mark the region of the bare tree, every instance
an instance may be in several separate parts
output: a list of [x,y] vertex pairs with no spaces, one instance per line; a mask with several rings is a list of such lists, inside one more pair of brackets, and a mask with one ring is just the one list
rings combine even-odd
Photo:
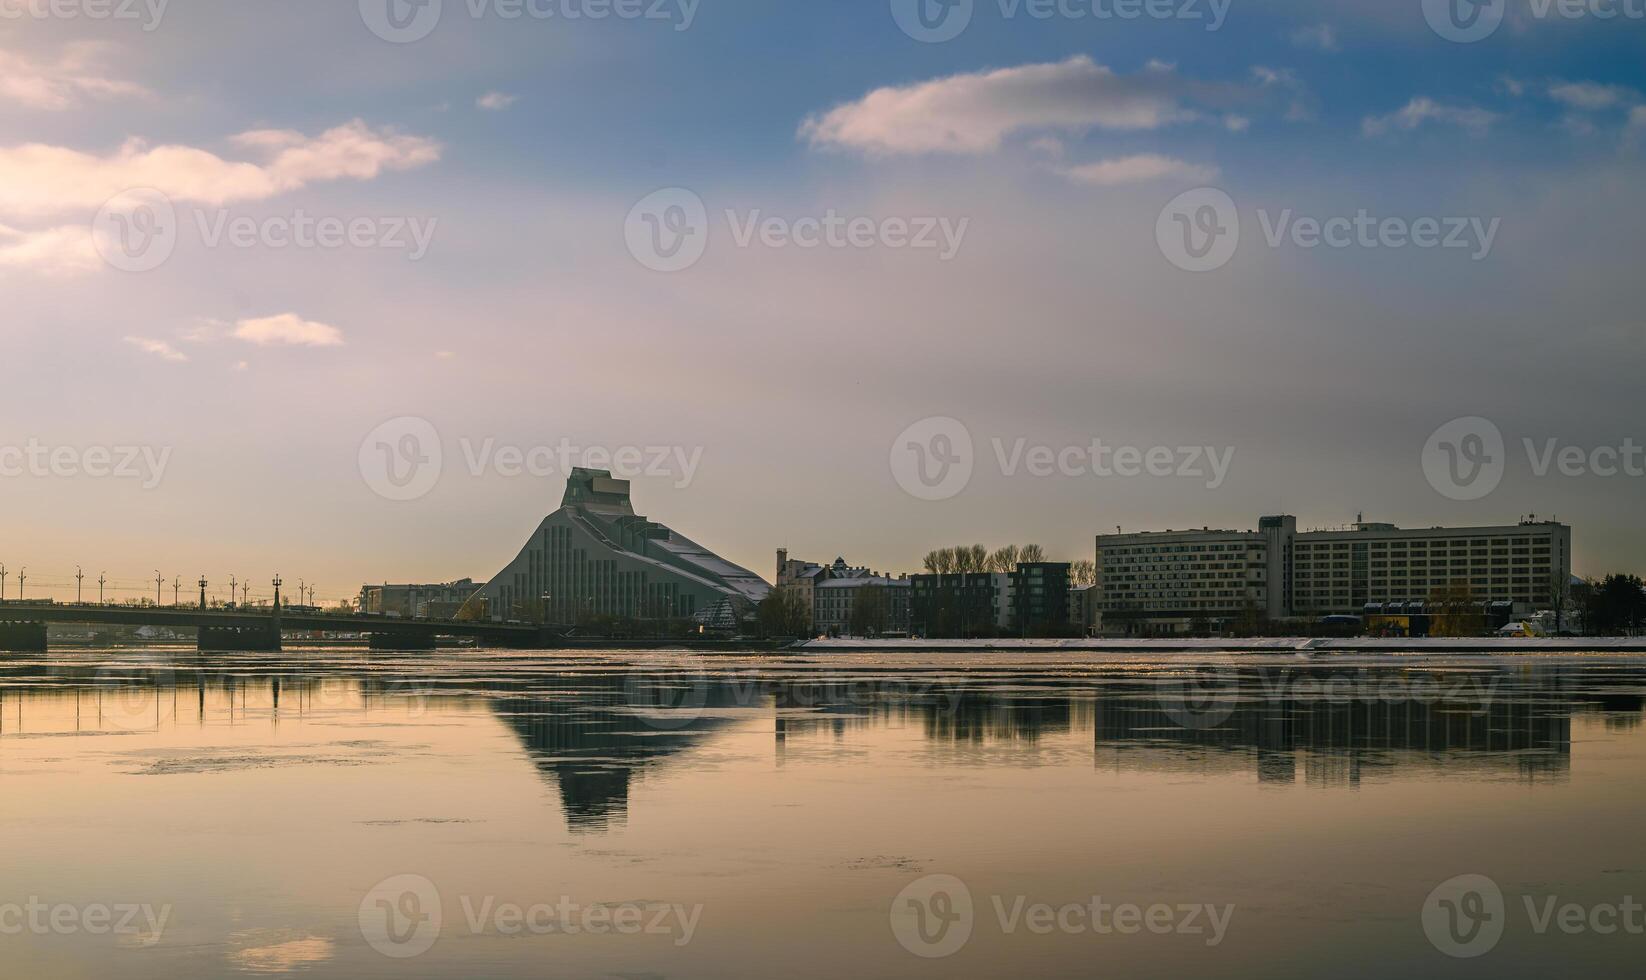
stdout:
[[923,562],[924,566],[929,573],[936,574],[949,574],[956,571],[956,554],[954,548],[941,548],[928,553]]
[[1045,550],[1039,544],[1029,544],[1022,547],[1019,554],[1019,563],[1040,563],[1046,561]]
[[995,550],[990,557],[990,570],[997,573],[1011,573],[1015,570],[1019,560],[1020,548],[1015,545],[1007,545]]
[[1088,588],[1096,584],[1096,571],[1094,561],[1089,559],[1081,559],[1070,564],[1070,584],[1077,588]]

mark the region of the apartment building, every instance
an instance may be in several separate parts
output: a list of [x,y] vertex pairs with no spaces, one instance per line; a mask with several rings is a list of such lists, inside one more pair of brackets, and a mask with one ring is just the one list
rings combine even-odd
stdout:
[[1528,611],[1549,603],[1571,578],[1571,531],[1567,525],[1530,518],[1514,525],[1461,528],[1404,529],[1391,524],[1362,521],[1345,528],[1298,532],[1294,516],[1262,517],[1257,531],[1216,530],[1145,532],[1097,536],[1097,610],[1109,631],[1181,633],[1197,622],[1263,617],[1271,620],[1363,614],[1369,606],[1427,601],[1441,596],[1513,604]]

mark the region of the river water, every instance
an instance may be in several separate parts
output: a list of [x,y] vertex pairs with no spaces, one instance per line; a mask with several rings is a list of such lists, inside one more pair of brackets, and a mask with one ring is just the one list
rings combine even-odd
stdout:
[[87,651],[0,659],[0,976],[33,978],[282,976],[349,977],[1091,976],[1541,976],[1575,972],[1636,973],[1646,958],[1646,659],[1622,657],[1120,658],[1085,655],[839,655],[799,659],[646,653],[558,654],[448,652],[391,656],[333,649],[203,659],[192,651]]

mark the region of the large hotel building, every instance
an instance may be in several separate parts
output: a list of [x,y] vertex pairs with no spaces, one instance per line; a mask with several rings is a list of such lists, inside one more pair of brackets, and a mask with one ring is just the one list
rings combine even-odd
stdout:
[[1201,530],[1099,535],[1096,540],[1097,606],[1108,627],[1134,622],[1153,632],[1183,631],[1197,620],[1224,620],[1259,614],[1271,620],[1360,614],[1464,595],[1481,602],[1512,603],[1518,611],[1548,606],[1571,578],[1571,530],[1562,523],[1529,519],[1513,526],[1403,529],[1390,524],[1359,522],[1347,528],[1298,532],[1295,516],[1261,517],[1257,531]]

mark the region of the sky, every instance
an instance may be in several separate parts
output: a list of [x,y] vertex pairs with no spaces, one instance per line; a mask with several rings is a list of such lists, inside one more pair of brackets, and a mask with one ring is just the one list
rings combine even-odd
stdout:
[[636,508],[771,578],[774,551],[908,572],[935,546],[1037,542],[1060,559],[1087,558],[1100,531],[1254,526],[1261,514],[1294,513],[1304,528],[1375,519],[1408,526],[1506,524],[1532,514],[1573,524],[1576,572],[1643,571],[1642,343],[1646,1],[1439,0],[888,0],[807,4],[746,0],[0,0],[0,500],[7,597],[26,566],[28,594],[73,598],[76,566],[132,598],[174,580],[305,581],[324,599],[353,595],[362,583],[490,577],[558,503],[568,465],[612,465],[632,477]]

